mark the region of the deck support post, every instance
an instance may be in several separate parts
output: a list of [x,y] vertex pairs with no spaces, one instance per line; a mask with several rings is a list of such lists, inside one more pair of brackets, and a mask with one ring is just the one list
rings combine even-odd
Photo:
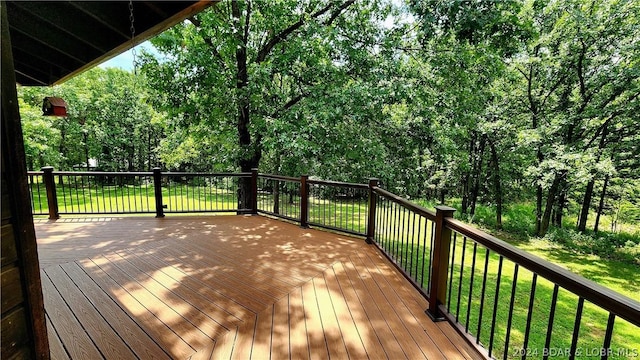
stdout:
[[301,198],[300,207],[300,220],[302,228],[309,228],[308,221],[308,209],[309,191],[308,182],[307,184],[308,179],[308,175],[302,175],[301,177],[300,194]]
[[445,320],[439,309],[439,305],[445,302],[447,286],[447,277],[449,262],[450,244],[452,231],[445,226],[445,219],[452,217],[456,209],[446,206],[441,205],[436,207],[435,229],[433,250],[433,258],[430,265],[430,271],[431,275],[429,293],[429,307],[425,313],[434,321],[441,321]]
[[258,192],[257,188],[258,180],[258,168],[252,168],[251,171],[251,198],[250,196],[251,202],[251,214],[255,214],[254,215],[258,213],[258,207],[257,202]]
[[43,178],[47,195],[48,208],[49,214],[49,219],[54,220],[60,218],[59,211],[55,181],[53,174],[54,167],[49,166],[40,168],[43,172]]
[[154,190],[155,198],[156,214],[156,218],[164,218],[164,209],[162,191],[162,174],[160,168],[156,167],[157,168],[153,168],[153,176]]
[[369,204],[368,213],[367,234],[366,239],[366,243],[371,244],[374,242],[375,232],[377,197],[375,191],[374,193],[374,188],[378,186],[379,180],[375,178],[369,179],[368,190]]

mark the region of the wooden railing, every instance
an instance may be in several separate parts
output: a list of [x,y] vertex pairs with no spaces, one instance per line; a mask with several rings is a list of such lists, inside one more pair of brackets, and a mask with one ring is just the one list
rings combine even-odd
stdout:
[[[583,278],[547,261],[534,256],[453,218],[454,209],[441,205],[433,212],[381,188],[375,178],[367,184],[358,184],[262,174],[255,169],[249,173],[176,173],[162,171],[126,173],[88,172],[57,172],[44,167],[41,172],[29,172],[34,214],[47,214],[53,219],[65,214],[100,214],[155,213],[158,218],[168,213],[215,212],[258,213],[293,221],[304,227],[319,227],[362,237],[379,248],[429,301],[427,313],[434,321],[447,320],[485,357],[507,358],[596,357],[604,359],[640,356],[640,303]],[[250,179],[249,201],[238,201],[242,197],[240,182],[241,178]]]

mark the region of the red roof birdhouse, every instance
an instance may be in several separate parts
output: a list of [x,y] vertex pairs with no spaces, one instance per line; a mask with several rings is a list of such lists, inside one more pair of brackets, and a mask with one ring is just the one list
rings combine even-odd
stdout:
[[67,105],[65,101],[61,98],[57,97],[44,97],[42,108],[44,116],[67,116]]

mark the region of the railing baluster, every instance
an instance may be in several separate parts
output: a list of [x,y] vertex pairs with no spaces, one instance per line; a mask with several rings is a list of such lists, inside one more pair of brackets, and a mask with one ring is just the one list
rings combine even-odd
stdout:
[[[106,202],[105,193],[104,182],[101,177],[100,186],[100,191],[102,198],[102,206],[105,212],[106,212]],[[96,188],[98,185],[99,184],[96,184]]]
[[485,295],[486,293],[486,286],[487,280],[488,268],[490,257],[490,251],[487,247],[485,250],[485,261],[484,265],[483,278],[481,290],[480,300],[479,315],[477,331],[476,340],[476,344],[479,344],[481,340],[481,328],[483,315]]
[[[544,350],[550,349],[550,345],[553,327],[553,325],[558,294],[559,286],[558,284],[554,284],[554,288],[553,292],[552,299],[549,316],[547,331],[545,342]],[[549,358],[549,351],[543,351],[543,359],[545,360]]]
[[411,224],[411,230],[410,237],[409,237],[411,241],[410,249],[410,253],[408,254],[409,266],[409,274],[411,278],[413,275],[413,252],[418,253],[417,249],[414,251],[415,246],[415,242],[414,240],[415,238],[416,214],[414,211],[413,216],[413,218]]
[[[456,309],[456,322],[459,322],[460,305],[461,301],[462,289],[464,270],[466,251],[467,238],[463,236],[463,242],[461,254],[460,273],[458,284],[457,298]],[[454,242],[455,240],[455,232],[454,234]]]
[[512,283],[512,287],[507,324],[505,340],[504,353],[503,358],[506,360],[509,354],[509,350],[510,335],[513,315],[513,311],[516,292],[519,265],[515,263]]
[[584,298],[580,297],[579,298],[574,325],[572,340],[571,344],[569,360],[575,359],[576,352],[578,339],[579,335],[580,327],[584,303]]
[[497,271],[496,286],[493,309],[492,318],[491,329],[488,352],[490,358],[492,353],[493,348],[495,333],[496,317],[498,307],[499,299],[499,294],[501,279],[501,275],[503,263],[503,256],[500,255],[499,258],[498,273]]
[[526,349],[528,348],[528,344],[531,326],[532,315],[533,313],[533,308],[535,300],[535,296],[537,280],[537,274],[533,272],[532,280],[528,310],[526,324],[524,339],[523,343],[522,360],[526,360],[527,354]]
[[[426,263],[427,256],[426,252],[427,246],[428,221],[425,217],[423,226],[421,226],[423,229],[422,238],[423,242],[422,249],[422,262],[420,272],[421,277],[420,286],[421,289],[425,289],[424,281],[425,277],[424,275],[425,267],[425,261]],[[428,282],[429,277],[427,274],[427,284]],[[429,267],[427,267],[427,271],[429,271]]]
[[453,235],[452,248],[451,252],[450,261],[449,278],[448,291],[447,308],[450,309],[451,307],[451,298],[453,291],[452,292],[455,260],[457,240],[457,233],[454,232]]
[[610,312],[608,318],[604,341],[603,344],[602,349],[606,351],[601,355],[601,360],[605,360],[608,359],[609,354],[611,346],[611,341],[616,315]]
[[471,274],[469,288],[469,299],[467,305],[467,309],[465,325],[465,332],[469,332],[469,324],[470,320],[471,306],[473,295],[473,287],[474,283],[475,271],[477,252],[477,244],[478,243],[474,242],[473,247],[473,254],[471,270]]

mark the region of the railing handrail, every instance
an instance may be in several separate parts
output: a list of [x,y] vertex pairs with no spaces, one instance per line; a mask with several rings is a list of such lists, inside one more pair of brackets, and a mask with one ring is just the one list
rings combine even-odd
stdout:
[[453,218],[445,218],[445,226],[499,254],[556,284],[561,287],[626,320],[640,327],[640,303],[632,299],[567,270],[559,266],[507,243],[491,235]]
[[277,180],[281,180],[295,182],[299,182],[302,180],[299,178],[287,176],[270,174],[266,174],[260,173],[258,176],[262,178]]
[[114,172],[92,171],[53,171],[52,174],[58,176],[56,175],[79,176],[118,176],[122,177],[129,176],[152,176],[154,172]]
[[367,184],[353,183],[336,181],[322,180],[315,180],[309,179],[306,183],[320,185],[325,185],[341,187],[345,187],[361,189],[365,190],[369,188]]
[[[87,176],[139,176],[152,176],[154,172],[127,172],[83,171],[52,171],[53,175]],[[252,173],[248,172],[233,173],[225,172],[214,173],[204,172],[162,172],[162,176],[182,176],[193,177],[200,176],[223,177],[250,177]],[[27,175],[43,175],[44,171],[28,171]]]
[[203,172],[162,172],[162,176],[200,176],[223,177],[250,177],[252,174],[249,172],[232,173],[226,172],[213,173]]
[[390,192],[379,187],[374,187],[373,190],[376,194],[383,196],[388,199],[398,204],[423,216],[429,220],[434,221],[436,217],[436,213],[419,205],[413,203],[408,200]]

